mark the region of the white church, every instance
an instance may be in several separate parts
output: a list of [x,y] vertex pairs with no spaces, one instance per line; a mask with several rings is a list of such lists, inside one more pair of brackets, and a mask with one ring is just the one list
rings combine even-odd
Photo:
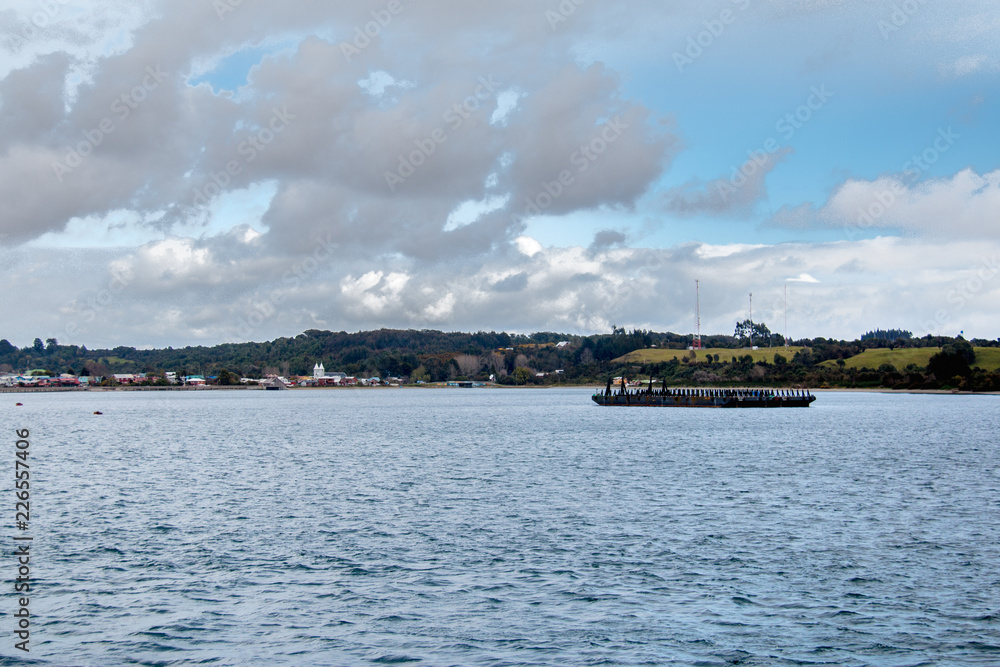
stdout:
[[323,380],[332,381],[339,383],[347,378],[346,373],[340,372],[326,372],[323,363],[318,363],[314,366],[313,373],[313,378],[316,380]]

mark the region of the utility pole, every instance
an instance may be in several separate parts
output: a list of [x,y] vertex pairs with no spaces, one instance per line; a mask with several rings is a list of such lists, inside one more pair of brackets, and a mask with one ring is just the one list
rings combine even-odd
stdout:
[[788,346],[787,321],[787,280],[784,285],[784,330],[785,348],[787,352]]
[[700,331],[700,289],[699,280],[696,280],[696,335],[693,346],[693,349],[699,350],[702,349]]

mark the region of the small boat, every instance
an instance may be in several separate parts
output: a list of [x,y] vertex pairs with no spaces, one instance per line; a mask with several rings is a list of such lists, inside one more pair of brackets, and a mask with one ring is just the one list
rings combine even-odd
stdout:
[[630,390],[624,378],[621,387],[613,391],[610,379],[604,392],[597,392],[591,397],[595,403],[602,406],[655,407],[705,407],[728,408],[779,408],[808,407],[817,398],[807,390],[672,388],[662,387],[655,390],[651,379],[648,388]]

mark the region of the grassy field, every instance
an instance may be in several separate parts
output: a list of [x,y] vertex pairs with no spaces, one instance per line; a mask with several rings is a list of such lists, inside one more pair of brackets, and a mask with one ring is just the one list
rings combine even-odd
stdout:
[[[869,349],[860,354],[845,360],[845,368],[860,368],[877,369],[883,364],[889,364],[902,371],[911,363],[921,367],[926,367],[931,356],[940,351],[940,348],[908,348],[891,350],[887,349]],[[1000,369],[1000,348],[987,348],[975,347],[976,361],[972,364],[987,370],[995,370]],[[836,367],[836,360],[828,360],[820,365]]]
[[[787,350],[783,347],[763,348],[756,350],[741,349],[709,348],[695,351],[698,361],[705,362],[707,354],[718,355],[720,361],[731,361],[736,358],[751,354],[755,362],[765,360],[769,363],[774,363],[774,354],[780,354],[790,361],[795,353],[803,348],[790,346]],[[614,360],[614,363],[655,363],[664,362],[690,354],[689,350],[655,349],[646,349],[632,352],[624,356]]]
[[975,350],[977,356],[973,366],[978,366],[986,370],[1000,370],[1000,348],[986,348],[976,347]]
[[[871,349],[845,360],[846,368],[866,368],[875,370],[884,364],[889,364],[902,371],[910,364],[915,364],[920,367],[926,367],[931,356],[938,352],[941,348],[907,348],[894,350],[884,349]],[[718,354],[720,361],[729,361],[748,354],[752,356],[755,362],[765,360],[769,363],[773,363],[775,354],[780,354],[790,361],[795,353],[803,348],[790,346],[786,351],[784,347],[764,348],[754,351],[742,349],[707,348],[696,352],[698,361],[704,361],[707,354]],[[688,350],[656,349],[636,350],[615,360],[614,363],[655,363],[664,362],[690,354]],[[976,359],[973,365],[991,371],[1000,369],[1000,348],[975,347]],[[820,365],[836,367],[836,360],[828,360]]]

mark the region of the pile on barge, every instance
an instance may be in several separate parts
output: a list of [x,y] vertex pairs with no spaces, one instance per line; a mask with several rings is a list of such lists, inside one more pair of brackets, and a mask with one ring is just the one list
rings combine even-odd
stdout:
[[626,385],[619,389],[613,390],[610,380],[605,391],[596,393],[592,397],[593,402],[603,406],[656,407],[776,408],[807,407],[817,398],[807,390],[737,389],[688,389],[666,388],[654,389],[651,380],[648,388],[629,390]]

